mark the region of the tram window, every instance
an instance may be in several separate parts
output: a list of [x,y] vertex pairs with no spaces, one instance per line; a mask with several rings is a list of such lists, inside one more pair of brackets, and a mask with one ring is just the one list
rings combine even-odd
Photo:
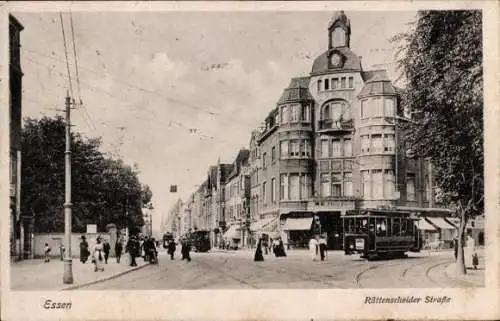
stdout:
[[370,219],[369,217],[369,230],[371,233],[375,233],[376,229],[375,228],[375,218],[371,217]]
[[392,231],[392,236],[399,236],[401,233],[401,222],[399,218],[393,218]]
[[379,236],[386,236],[387,234],[387,228],[386,219],[384,218],[376,218],[376,235]]
[[393,231],[392,226],[393,226],[392,221],[391,217],[390,219],[389,217],[387,220],[387,236],[393,236],[393,232],[391,231]]

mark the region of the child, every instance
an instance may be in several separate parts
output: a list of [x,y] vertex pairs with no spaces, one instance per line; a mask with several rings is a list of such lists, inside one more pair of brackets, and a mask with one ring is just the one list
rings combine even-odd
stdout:
[[479,259],[477,253],[474,253],[472,259],[473,269],[476,270],[477,270],[477,267],[479,263]]
[[51,249],[48,245],[48,243],[45,243],[44,252],[44,262],[46,263],[50,261],[49,256],[49,252],[50,254]]

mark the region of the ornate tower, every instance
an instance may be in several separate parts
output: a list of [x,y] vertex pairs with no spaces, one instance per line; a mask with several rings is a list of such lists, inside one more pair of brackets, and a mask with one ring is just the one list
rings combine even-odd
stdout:
[[350,26],[350,22],[346,15],[345,15],[343,11],[339,11],[334,13],[328,25],[329,49],[341,47],[350,47],[350,32],[351,34]]

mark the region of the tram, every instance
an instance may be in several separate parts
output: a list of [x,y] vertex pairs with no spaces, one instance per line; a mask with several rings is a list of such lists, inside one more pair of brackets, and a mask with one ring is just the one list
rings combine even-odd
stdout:
[[406,257],[406,252],[419,252],[422,245],[421,236],[417,224],[418,218],[411,215],[411,212],[375,209],[368,209],[364,210],[358,210],[348,211],[343,218],[344,242],[344,250],[346,255],[361,254],[361,257],[370,260],[375,258],[392,257]]
[[174,240],[174,237],[172,233],[168,232],[166,232],[163,236],[163,248],[167,249],[168,247],[168,243],[169,245],[170,240]]

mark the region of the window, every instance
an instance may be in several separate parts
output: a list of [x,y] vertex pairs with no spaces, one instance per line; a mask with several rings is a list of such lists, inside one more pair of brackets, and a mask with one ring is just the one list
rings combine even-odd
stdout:
[[289,175],[290,181],[290,199],[293,200],[299,200],[300,198],[300,193],[299,174],[291,174]]
[[383,146],[382,135],[378,134],[376,135],[372,135],[372,139],[373,147],[372,152],[375,153],[380,153],[384,151]]
[[370,192],[370,175],[369,171],[365,170],[363,170],[362,172],[361,170],[361,175],[362,189],[363,195],[365,199],[369,199],[371,197]]
[[325,158],[329,157],[329,144],[328,140],[321,140],[321,157]]
[[324,197],[326,196],[330,196],[330,174],[328,173],[321,173],[320,176],[321,185],[320,188],[320,195]]
[[309,105],[306,105],[302,106],[302,121],[306,122],[310,122],[311,116],[310,118],[311,111],[311,107]]
[[349,82],[349,88],[354,88],[354,81],[353,77],[350,77],[348,78]]
[[290,122],[292,122],[294,123],[299,121],[300,119],[301,114],[300,105],[291,105],[290,108]]
[[361,152],[364,153],[368,153],[370,150],[370,142],[369,135],[365,135],[361,136]]
[[342,167],[342,161],[340,160],[334,160],[336,161],[332,161],[332,167],[331,165],[332,171],[341,171]]
[[341,194],[342,181],[342,177],[341,173],[333,173],[332,175],[331,194],[332,196],[339,197],[343,194]]
[[384,99],[385,105],[385,116],[390,117],[394,117],[394,102],[393,98],[386,98]]
[[275,146],[273,146],[271,152],[271,159],[273,163],[275,162],[276,158],[276,152],[275,148],[276,150]]
[[281,174],[280,177],[280,199],[283,200],[287,200],[288,198],[288,176],[285,174]]
[[383,174],[382,170],[373,170],[372,173],[373,190],[373,194],[372,195],[374,199],[382,199],[383,197]]
[[318,92],[322,90],[322,81],[320,78],[317,83],[317,90]]
[[325,105],[322,111],[321,118],[322,120],[326,120],[331,119],[330,112],[330,107],[328,103],[327,105]]
[[301,176],[301,181],[302,179],[301,186],[301,199],[308,199],[311,197],[312,193],[312,177],[308,174],[306,174]]
[[268,182],[263,182],[262,188],[262,192],[263,204],[266,204],[267,202],[266,187],[266,183]]
[[387,234],[387,228],[386,219],[384,218],[376,218],[376,235],[379,236],[386,236]]
[[388,199],[392,199],[394,196],[395,186],[395,182],[394,175],[392,170],[385,170],[384,175],[384,197]]
[[346,88],[346,77],[342,77],[341,80],[341,88]]
[[345,32],[341,27],[336,27],[338,28],[335,28],[332,34],[332,45],[335,47],[339,47],[344,46],[346,45],[346,41]]
[[263,153],[263,157],[262,161],[263,162],[262,165],[264,170],[267,166],[266,160],[267,156],[267,154],[265,153]]
[[414,201],[416,200],[415,187],[415,175],[413,174],[408,174],[407,177],[406,188],[407,196],[407,200],[410,201]]
[[384,143],[384,151],[389,152],[394,152],[395,150],[395,142],[394,135],[392,134],[386,134],[384,137],[385,142]]
[[352,144],[351,139],[344,139],[344,150],[343,156],[352,156]]
[[378,97],[376,98],[372,98],[373,104],[373,115],[371,116],[380,117],[384,115],[383,102],[382,98]]
[[327,172],[325,171],[330,171],[330,161],[320,161],[319,163],[320,171]]
[[367,99],[363,99],[362,101],[361,99],[361,118],[365,118],[369,117],[367,115],[367,109],[366,111],[367,105]]
[[289,112],[288,105],[287,107],[286,105],[282,107],[281,112],[282,112],[281,117],[282,123],[288,123],[289,121]]
[[353,189],[352,176],[352,172],[344,172],[344,188],[343,195],[346,196],[353,196]]
[[344,160],[344,169],[347,170],[352,170],[353,166],[353,161],[351,160]]
[[310,157],[311,157],[311,142],[309,140],[305,140],[304,143],[304,151],[305,155],[303,156]]
[[332,84],[332,89],[336,89],[339,88],[339,82],[337,78],[332,78],[332,82],[331,86]]
[[325,79],[324,82],[324,86],[325,90],[329,90],[329,79]]
[[276,202],[275,190],[276,188],[275,178],[272,178],[271,183],[271,189],[270,194],[271,192],[271,202],[274,203]]
[[291,140],[290,143],[290,155],[294,157],[296,157],[300,156],[300,150],[299,141],[297,140]]
[[339,120],[344,110],[344,105],[345,104],[336,102],[331,104],[332,114],[332,119],[335,120]]
[[289,156],[289,152],[288,148],[289,146],[289,142],[287,141],[281,141],[280,144],[280,148],[281,154],[280,154],[282,159],[285,158],[287,158]]
[[337,157],[343,156],[342,155],[342,145],[340,140],[333,140],[332,143],[332,156]]

